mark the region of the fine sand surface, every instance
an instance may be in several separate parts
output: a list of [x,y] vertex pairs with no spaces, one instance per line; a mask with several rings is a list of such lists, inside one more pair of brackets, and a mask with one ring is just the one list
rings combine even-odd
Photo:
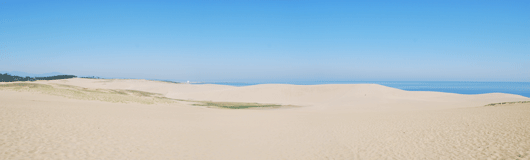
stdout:
[[[24,86],[15,89],[1,86],[14,83],[0,82],[0,159],[490,159],[530,159],[530,103],[520,103],[489,106],[484,106],[491,103],[521,101],[530,101],[527,97],[499,93],[476,95],[465,95],[435,92],[420,92],[406,91],[373,84],[312,85],[308,86],[274,84],[239,87],[216,85],[193,85],[141,80],[100,80],[76,78],[65,80],[26,82]],[[296,107],[265,109],[225,109],[191,105],[186,101],[174,101],[166,98],[200,101],[245,102],[291,105]],[[36,85],[27,88],[27,83]]]

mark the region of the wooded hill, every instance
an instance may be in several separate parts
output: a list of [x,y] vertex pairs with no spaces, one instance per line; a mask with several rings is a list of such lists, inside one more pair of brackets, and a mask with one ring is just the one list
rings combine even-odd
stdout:
[[46,80],[50,80],[65,79],[78,77],[74,75],[60,75],[45,77],[30,77],[28,76],[24,77],[16,76],[5,73],[4,74],[0,74],[0,82],[6,82],[23,81],[27,81]]

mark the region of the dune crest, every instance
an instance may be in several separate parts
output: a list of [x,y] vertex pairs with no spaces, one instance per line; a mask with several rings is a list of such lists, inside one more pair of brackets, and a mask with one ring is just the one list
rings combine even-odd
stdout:
[[72,85],[90,88],[121,89],[136,90],[161,94],[169,98],[190,100],[207,101],[259,103],[304,106],[317,110],[327,109],[341,111],[345,110],[366,111],[420,110],[441,109],[483,106],[492,103],[519,101],[525,101],[530,100],[530,98],[512,94],[496,93],[472,95],[466,95],[440,92],[418,91],[407,91],[375,84],[335,84],[313,85],[268,84],[239,87],[211,84],[197,85],[169,83],[165,82],[144,80],[126,80],[122,79],[102,80],[75,78],[74,79],[51,81],[42,81],[37,83],[47,83]]

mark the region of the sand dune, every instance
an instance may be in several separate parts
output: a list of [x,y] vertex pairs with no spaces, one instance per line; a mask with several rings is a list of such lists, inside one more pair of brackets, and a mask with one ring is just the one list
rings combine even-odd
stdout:
[[178,84],[164,82],[143,80],[100,80],[80,79],[73,79],[58,81],[42,81],[38,83],[56,83],[93,88],[118,89],[127,89],[158,93],[170,98],[180,99],[222,101],[269,103],[303,106],[315,109],[326,109],[338,111],[346,110],[361,111],[417,110],[440,109],[483,106],[490,103],[518,101],[524,101],[530,98],[518,95],[496,93],[473,95],[466,95],[438,92],[416,91],[406,91],[376,84],[342,84],[308,85],[267,84],[239,87],[209,84],[200,85]]
[[[66,80],[31,82],[60,88],[44,91],[36,89],[0,89],[0,159],[489,159],[530,159],[530,103],[484,106],[490,103],[513,101],[530,101],[527,97],[500,93],[476,95],[467,95],[433,92],[411,92],[373,84],[300,86],[274,84],[237,87],[218,85],[191,85],[142,80],[106,80],[70,79]],[[170,98],[181,99],[288,104],[301,106],[287,109],[252,110],[222,109],[192,106],[185,102],[163,103],[127,90],[134,90],[156,93]],[[79,86],[62,89],[56,84]],[[63,95],[71,92],[79,93],[74,96]],[[124,101],[111,101],[117,97]]]

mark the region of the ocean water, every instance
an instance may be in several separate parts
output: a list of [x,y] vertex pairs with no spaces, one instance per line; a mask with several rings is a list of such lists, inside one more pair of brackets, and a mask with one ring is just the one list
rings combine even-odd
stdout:
[[218,82],[206,83],[209,84],[215,84],[237,86],[245,86],[261,84],[286,84],[305,85],[328,84],[377,84],[409,91],[432,91],[453,93],[464,94],[473,94],[496,93],[505,93],[521,95],[526,97],[530,97],[530,82],[446,82],[424,81],[307,81],[303,82],[281,82],[259,83],[230,82]]

